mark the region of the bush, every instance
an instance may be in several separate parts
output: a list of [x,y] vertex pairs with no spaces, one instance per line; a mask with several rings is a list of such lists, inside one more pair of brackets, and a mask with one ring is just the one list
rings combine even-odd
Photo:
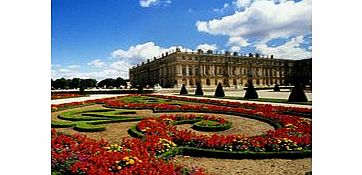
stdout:
[[55,121],[51,121],[51,127],[54,128],[66,128],[75,126],[76,124],[75,122],[71,122]]
[[216,89],[215,93],[215,97],[224,97],[225,95],[223,88],[220,82],[219,83]]
[[185,84],[183,84],[180,92],[180,95],[187,95],[188,93],[187,89],[186,88]]
[[297,84],[292,88],[291,93],[288,99],[288,102],[308,102],[308,100],[301,85],[299,84]]
[[280,90],[278,83],[277,85],[276,83],[273,89],[274,92],[279,92]]
[[197,85],[195,93],[195,95],[201,96],[205,95],[204,94],[200,83],[195,84]]
[[143,87],[144,86],[140,85],[138,87],[137,93],[139,94],[143,94],[144,92]]
[[104,131],[106,130],[105,126],[99,125],[93,125],[83,122],[79,122],[74,128],[74,130],[84,132],[95,132]]
[[248,85],[244,98],[247,99],[258,99],[258,95],[251,81],[248,83]]

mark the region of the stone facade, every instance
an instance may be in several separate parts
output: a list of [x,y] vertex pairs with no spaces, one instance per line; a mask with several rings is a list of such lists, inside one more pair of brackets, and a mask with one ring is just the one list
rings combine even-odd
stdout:
[[168,53],[163,54],[159,59],[155,57],[152,61],[148,60],[147,63],[143,63],[134,67],[129,70],[130,81],[133,86],[138,85],[144,85],[142,86],[159,84],[163,87],[180,87],[184,84],[189,87],[196,87],[196,83],[200,82],[203,87],[215,87],[220,82],[227,87],[245,86],[250,78],[255,86],[272,86],[276,83],[280,85],[291,85],[291,78],[294,71],[295,60],[277,59],[273,58],[273,54],[269,57],[261,56],[257,54],[240,55],[236,52],[232,53],[226,52],[223,54],[215,54],[210,50],[204,53],[200,50],[197,52],[181,52],[180,49],[176,49],[176,51],[170,54]]

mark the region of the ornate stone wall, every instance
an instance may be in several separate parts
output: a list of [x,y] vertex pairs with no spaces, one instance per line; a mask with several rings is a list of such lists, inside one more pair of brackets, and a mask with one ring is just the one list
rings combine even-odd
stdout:
[[129,70],[130,79],[131,85],[148,85],[152,86],[159,83],[162,87],[180,87],[184,84],[189,87],[195,87],[197,82],[201,83],[203,87],[215,87],[220,81],[225,87],[245,86],[247,83],[248,77],[251,77],[254,85],[259,87],[266,86],[272,86],[276,83],[280,85],[291,85],[296,62],[295,60],[275,59],[272,55],[269,57],[251,54],[245,55],[241,55],[235,52],[232,55],[229,51],[223,54],[215,54],[210,51],[204,53],[200,50],[197,52],[182,52],[176,48],[176,52],[163,54],[160,58],[153,58],[152,62],[148,59],[147,63],[143,63],[134,67]]

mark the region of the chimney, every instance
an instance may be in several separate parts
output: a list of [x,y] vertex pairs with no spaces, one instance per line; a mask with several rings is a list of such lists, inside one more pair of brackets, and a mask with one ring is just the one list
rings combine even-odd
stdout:
[[238,56],[238,52],[233,52],[233,56]]
[[199,49],[197,50],[198,54],[202,54],[203,52],[203,50],[201,49]]
[[165,55],[168,56],[168,52],[166,52]]
[[249,57],[253,57],[253,54],[251,53],[249,53]]
[[273,59],[274,57],[274,55],[271,55],[270,58]]
[[230,56],[230,52],[229,51],[225,51],[225,55],[228,56]]
[[213,54],[213,51],[212,50],[208,50],[207,53],[208,54]]
[[260,58],[260,54],[258,53],[256,53],[255,57],[258,58]]

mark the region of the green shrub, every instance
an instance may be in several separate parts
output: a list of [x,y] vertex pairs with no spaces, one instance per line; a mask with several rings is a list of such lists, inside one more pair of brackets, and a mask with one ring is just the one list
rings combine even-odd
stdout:
[[186,86],[187,85],[183,84],[180,92],[180,95],[187,95],[188,93],[187,88],[186,90]]
[[57,121],[51,121],[51,127],[54,128],[66,128],[75,126],[76,124],[75,122],[71,122]]
[[251,81],[249,81],[248,85],[244,98],[247,99],[258,99],[258,95],[255,88],[254,87]]
[[277,85],[276,83],[273,89],[274,92],[279,92],[280,90],[278,83]]
[[225,95],[223,88],[220,82],[219,83],[216,89],[215,93],[215,97],[224,97]]
[[200,83],[197,83],[196,85],[197,87],[196,88],[195,95],[199,96],[203,96],[204,94]]
[[83,122],[78,122],[76,126],[75,125],[74,130],[84,132],[95,132],[104,131],[106,130],[105,126],[99,125],[94,125]]
[[291,93],[288,99],[288,102],[308,102],[308,100],[304,92],[303,87],[299,84],[297,84],[292,88]]
[[194,129],[200,131],[206,131],[210,132],[219,131],[223,131],[227,130],[231,128],[231,122],[228,122],[224,124],[220,124],[219,122],[210,120],[202,120],[198,122],[195,122],[192,127]]

